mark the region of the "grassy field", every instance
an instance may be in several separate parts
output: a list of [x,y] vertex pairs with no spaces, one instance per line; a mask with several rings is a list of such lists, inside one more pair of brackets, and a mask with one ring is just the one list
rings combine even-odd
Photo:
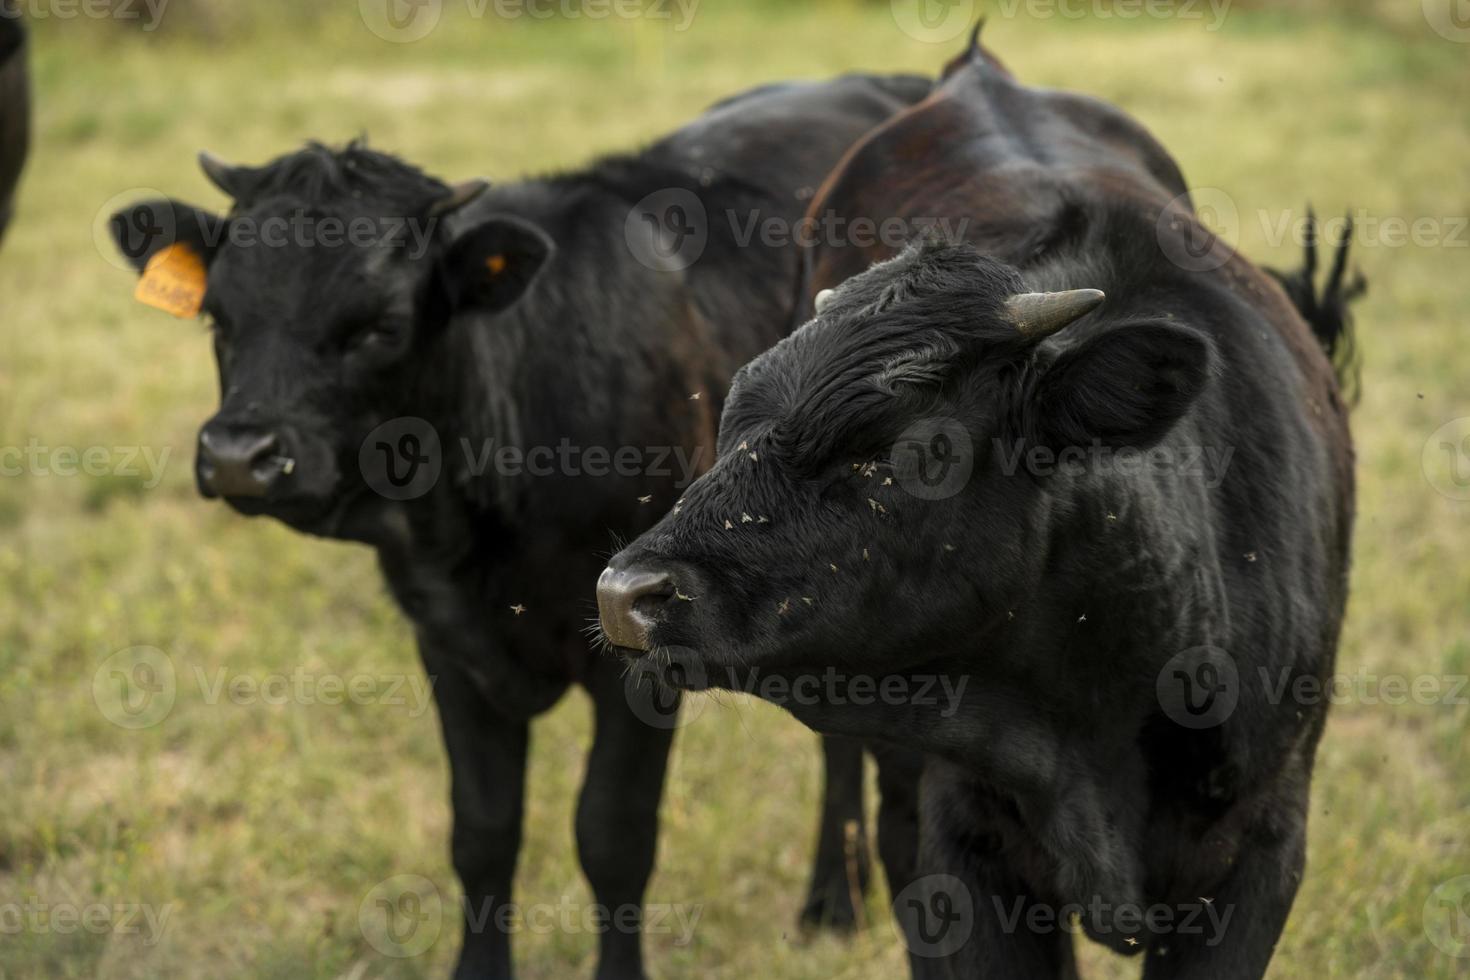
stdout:
[[[179,22],[151,35],[95,22],[47,20],[36,37],[37,145],[0,269],[0,447],[35,448],[0,484],[0,977],[443,976],[453,959],[458,917],[445,914],[437,941],[418,957],[383,956],[359,926],[380,882],[402,874],[426,877],[447,909],[458,890],[447,859],[447,772],[407,626],[384,595],[368,551],[305,539],[196,499],[191,474],[194,431],[216,402],[207,331],[132,304],[133,278],[94,242],[100,215],[153,187],[206,204],[222,203],[191,162],[200,147],[254,163],[314,137],[336,142],[361,133],[443,175],[512,178],[640,143],[741,86],[860,69],[934,71],[961,42],[927,43],[900,31],[887,3],[754,6],[705,0],[692,21],[472,19],[455,3],[436,32],[418,43],[386,43],[365,28],[352,2],[314,17],[191,20],[180,0]],[[1217,31],[1210,16],[1135,20],[1008,16],[1018,5],[992,3],[988,40],[1024,80],[1096,93],[1134,112],[1172,149],[1231,239],[1260,262],[1296,264],[1290,223],[1310,198],[1321,214],[1358,213],[1358,259],[1372,286],[1358,312],[1366,372],[1356,422],[1361,498],[1353,598],[1339,666],[1346,678],[1319,756],[1307,876],[1272,972],[1284,978],[1465,976],[1434,888],[1470,871],[1470,707],[1424,696],[1396,706],[1373,696],[1385,677],[1432,680],[1444,696],[1470,671],[1470,503],[1435,430],[1470,414],[1470,173],[1470,47],[1434,32],[1412,3],[1383,19],[1358,2],[1351,17],[1231,9]],[[819,768],[814,737],[777,711],[750,701],[710,703],[680,732],[667,795],[660,863],[649,898],[700,916],[688,943],[676,933],[648,939],[655,977],[893,978],[904,968],[880,886],[868,903],[869,928],[850,940],[802,937],[794,928],[812,844]],[[590,900],[572,851],[571,806],[590,732],[586,699],[574,693],[537,726],[518,899],[577,908]],[[595,938],[576,927],[521,935],[517,955],[527,978],[590,975]],[[138,659],[173,696],[143,728],[116,725],[115,674]],[[249,685],[280,677],[362,685],[346,705]],[[1088,951],[1089,977],[1133,976],[1138,966]],[[93,449],[96,475],[67,475],[66,449]],[[155,482],[145,462],[125,466],[136,446],[165,462]]]

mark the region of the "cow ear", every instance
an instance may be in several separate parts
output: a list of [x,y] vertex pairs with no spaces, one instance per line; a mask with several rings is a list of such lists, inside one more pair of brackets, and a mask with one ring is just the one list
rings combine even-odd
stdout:
[[520,299],[550,258],[556,248],[548,235],[532,224],[516,218],[501,216],[477,225],[456,239],[450,246],[441,264],[442,277],[452,311],[473,310],[496,312],[509,308]]
[[140,203],[112,215],[109,225],[114,241],[122,254],[140,274],[154,255],[166,248],[176,245],[187,246],[207,267],[225,234],[226,219],[190,205],[166,199],[159,199]]
[[1033,384],[1024,405],[1026,434],[1037,443],[1055,449],[1099,443],[1112,448],[1147,448],[1162,438],[1187,411],[1209,379],[1210,346],[1204,337],[1192,330],[1163,323],[1144,323],[1109,329],[1059,354]]

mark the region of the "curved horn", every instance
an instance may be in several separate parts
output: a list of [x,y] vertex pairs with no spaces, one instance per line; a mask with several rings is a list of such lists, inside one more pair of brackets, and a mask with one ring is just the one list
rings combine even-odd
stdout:
[[428,217],[439,218],[448,216],[472,202],[489,189],[491,185],[489,181],[477,178],[458,183],[451,187],[450,193],[433,204],[430,208]]
[[814,301],[814,309],[817,314],[821,314],[829,302],[834,293],[834,289],[823,289],[816,294]]
[[1039,292],[1015,294],[1005,301],[1006,316],[1021,335],[1029,340],[1040,340],[1062,329],[1100,305],[1105,300],[1105,293],[1095,289],[1076,289],[1056,292]]
[[250,168],[233,165],[207,151],[201,151],[198,155],[198,163],[205,174],[216,187],[234,200],[242,196],[244,179]]

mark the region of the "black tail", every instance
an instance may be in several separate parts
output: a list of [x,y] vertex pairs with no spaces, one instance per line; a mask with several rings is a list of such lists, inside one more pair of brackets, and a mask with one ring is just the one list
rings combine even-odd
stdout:
[[1309,206],[1307,213],[1304,259],[1301,269],[1290,272],[1267,268],[1267,272],[1277,279],[1330,358],[1348,403],[1356,403],[1360,385],[1360,365],[1350,306],[1366,292],[1367,284],[1360,272],[1355,271],[1349,276],[1346,270],[1353,230],[1352,217],[1347,217],[1342,236],[1336,247],[1330,272],[1321,291],[1316,288],[1318,226],[1315,215]]

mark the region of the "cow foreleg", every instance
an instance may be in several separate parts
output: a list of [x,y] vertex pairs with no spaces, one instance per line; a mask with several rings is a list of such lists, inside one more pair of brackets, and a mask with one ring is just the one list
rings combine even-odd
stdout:
[[1039,980],[1075,980],[1077,973],[1071,932],[1053,921],[1039,929],[1031,915],[1031,891],[1008,864],[1002,847],[985,836],[985,815],[977,810],[966,773],[930,759],[921,781],[923,831],[920,837],[919,870],[923,871],[894,904],[909,947],[914,976],[926,980],[973,980],[992,977],[1024,977]]
[[866,895],[870,874],[870,865],[863,800],[864,751],[862,743],[851,739],[824,736],[821,740],[824,759],[824,784],[818,843],[807,899],[800,916],[803,927],[830,928],[843,931],[853,928],[858,917],[854,903]]
[[1184,926],[1150,943],[1143,975],[1146,980],[1256,980],[1264,976],[1290,911],[1305,865],[1305,814],[1301,824],[1284,832],[1272,831],[1253,835],[1255,846],[1240,855],[1225,883],[1211,895],[1188,898],[1203,905],[1186,932]]
[[501,718],[478,692],[469,677],[427,646],[420,648],[431,677],[450,765],[453,818],[452,860],[464,892],[464,939],[454,976],[460,980],[513,977],[510,938],[501,928],[501,909],[510,903],[513,879],[521,841],[525,767],[529,737],[528,722]]
[[[644,892],[654,864],[660,799],[673,730],[672,717],[652,709],[654,694],[646,683],[625,685],[620,666],[610,661],[597,661],[585,683],[595,705],[596,729],[577,810],[576,835],[580,859],[600,909],[601,937],[597,980],[624,980],[643,977],[641,942]],[[683,916],[665,916],[665,921],[683,921]]]

